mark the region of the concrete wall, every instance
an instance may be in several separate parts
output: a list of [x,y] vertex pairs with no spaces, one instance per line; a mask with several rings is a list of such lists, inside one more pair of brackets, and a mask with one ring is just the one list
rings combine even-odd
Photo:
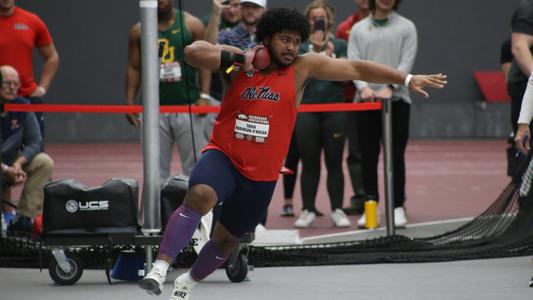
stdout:
[[[446,1],[428,0],[404,0],[399,12],[414,21],[417,25],[419,37],[419,50],[414,73],[441,72],[449,74],[449,86],[443,91],[431,91],[432,97],[428,100],[415,97],[412,117],[411,136],[415,138],[450,138],[505,137],[509,131],[509,105],[490,105],[483,111],[476,106],[482,96],[472,76],[475,70],[499,70],[499,51],[502,41],[510,35],[510,17],[519,0],[450,0]],[[45,101],[53,103],[124,104],[124,78],[127,50],[127,35],[130,27],[139,20],[138,0],[105,0],[77,1],[67,0],[25,1],[19,0],[18,5],[37,13],[48,24],[61,58],[60,70]],[[112,141],[138,139],[139,133],[128,125],[123,115],[85,114],[57,114],[47,114],[47,128],[48,141]],[[192,1],[182,0],[185,9],[199,16],[208,15],[211,5],[211,0]],[[355,5],[350,0],[331,0],[337,11],[337,20],[342,20],[354,10]],[[269,0],[269,7],[287,6],[303,9],[308,1],[296,0],[291,1]],[[38,75],[40,66],[36,65]]]

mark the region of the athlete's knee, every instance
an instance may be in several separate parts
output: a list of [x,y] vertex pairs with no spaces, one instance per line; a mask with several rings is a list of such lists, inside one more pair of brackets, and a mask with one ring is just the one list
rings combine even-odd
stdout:
[[212,188],[207,185],[199,184],[200,185],[195,185],[190,188],[187,193],[185,197],[185,204],[189,207],[193,208],[199,211],[204,215],[208,213],[212,209],[216,202],[217,196],[215,192]]

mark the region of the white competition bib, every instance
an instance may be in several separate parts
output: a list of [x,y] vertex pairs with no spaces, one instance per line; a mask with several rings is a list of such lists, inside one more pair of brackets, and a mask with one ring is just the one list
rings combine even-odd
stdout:
[[180,62],[174,61],[176,62],[165,63],[161,64],[160,73],[160,81],[163,82],[177,82],[181,80],[182,73],[181,71],[181,67],[179,63]]
[[235,124],[235,137],[238,139],[245,139],[250,141],[254,141],[258,143],[264,143],[268,137],[270,127],[268,118],[266,117],[248,115],[242,114],[238,114]]

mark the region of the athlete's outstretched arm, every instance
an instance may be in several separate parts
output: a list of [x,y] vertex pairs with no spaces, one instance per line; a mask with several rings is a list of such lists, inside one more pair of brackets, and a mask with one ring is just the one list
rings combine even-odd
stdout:
[[238,54],[244,55],[244,51],[243,51],[238,48],[227,45],[214,45],[208,42],[202,40],[198,40],[185,47],[185,61],[192,66],[197,68],[201,68],[208,69],[212,71],[216,71],[219,69],[221,62],[221,54],[222,50],[232,52]]
[[[374,62],[361,60],[355,61],[351,61],[343,59],[336,59],[312,53],[309,53],[301,57],[303,66],[307,71],[308,76],[316,79],[334,81],[359,80],[378,83],[405,84],[408,74],[385,65]],[[410,78],[409,87],[423,96],[428,97],[428,93],[424,89],[425,87],[442,88],[447,83],[445,75],[439,74],[431,75],[415,75]]]

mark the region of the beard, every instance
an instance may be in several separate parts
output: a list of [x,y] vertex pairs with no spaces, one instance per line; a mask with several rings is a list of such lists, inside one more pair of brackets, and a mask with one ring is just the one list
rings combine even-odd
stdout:
[[253,26],[257,25],[258,21],[259,23],[259,18],[256,18],[251,21],[249,21],[245,18],[242,18],[242,22],[248,26]]
[[279,57],[272,49],[270,45],[265,45],[269,52],[270,53],[271,59],[275,64],[282,67],[286,67],[291,65],[294,63],[295,59],[295,57],[290,63],[286,63],[282,61]]

